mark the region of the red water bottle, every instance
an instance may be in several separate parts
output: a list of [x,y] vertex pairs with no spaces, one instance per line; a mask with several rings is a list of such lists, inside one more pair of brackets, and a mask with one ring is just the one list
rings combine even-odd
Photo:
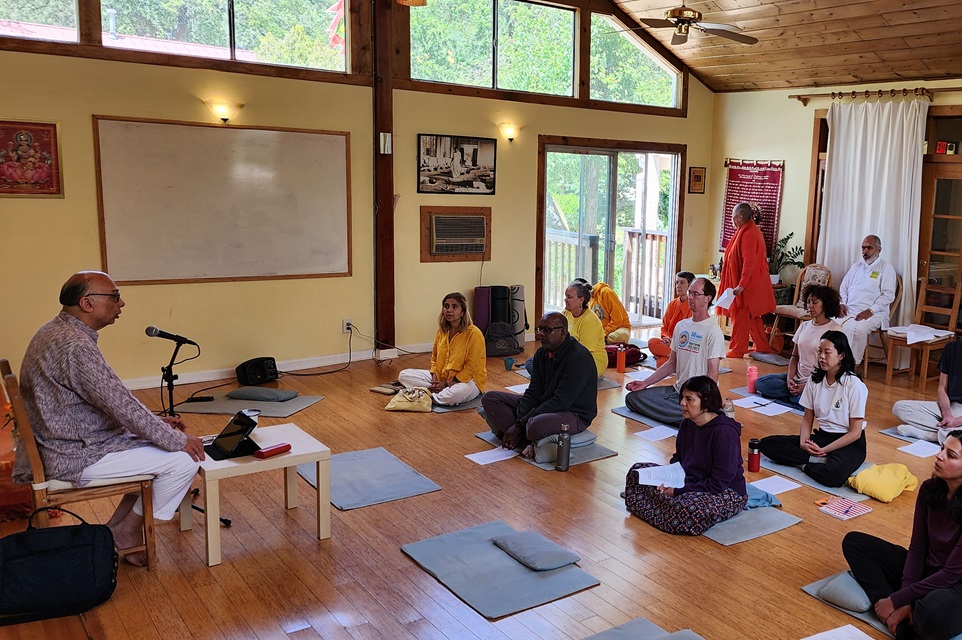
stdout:
[[617,373],[624,373],[626,369],[626,351],[624,343],[620,343],[617,350],[616,359]]
[[760,459],[761,455],[760,450],[760,439],[749,439],[748,447],[749,451],[748,458],[748,472],[758,472],[760,469]]
[[747,376],[747,386],[748,392],[753,394],[756,393],[756,382],[758,375],[758,371],[757,367],[753,366],[749,366],[746,370]]

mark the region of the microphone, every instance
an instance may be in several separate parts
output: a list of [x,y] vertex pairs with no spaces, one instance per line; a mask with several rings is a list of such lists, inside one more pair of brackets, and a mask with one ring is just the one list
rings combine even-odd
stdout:
[[157,328],[156,326],[148,326],[145,331],[146,335],[150,337],[157,337],[173,341],[179,344],[187,344],[195,346],[198,346],[197,343],[182,336],[170,333]]

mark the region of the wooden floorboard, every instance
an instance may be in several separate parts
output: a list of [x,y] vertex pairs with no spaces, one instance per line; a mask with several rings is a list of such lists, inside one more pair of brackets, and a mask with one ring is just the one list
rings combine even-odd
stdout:
[[[283,509],[283,479],[279,472],[232,479],[222,483],[222,514],[233,522],[221,531],[223,564],[206,567],[203,518],[195,514],[193,531],[180,532],[176,522],[157,523],[158,567],[154,572],[122,565],[115,594],[107,603],[80,616],[0,628],[0,640],[27,638],[138,640],[153,638],[264,639],[577,640],[642,616],[670,631],[689,627],[711,640],[761,640],[799,638],[850,623],[881,640],[878,632],[804,595],[799,587],[845,568],[839,543],[849,529],[867,530],[902,544],[908,543],[915,493],[906,493],[887,504],[871,500],[872,512],[847,523],[819,513],[813,503],[822,494],[806,486],[780,495],[785,510],[804,519],[784,532],[725,548],[707,539],[672,536],[657,531],[627,513],[619,496],[628,468],[637,461],[667,462],[675,439],[649,443],[631,435],[644,428],[609,411],[623,404],[622,390],[599,392],[599,414],[591,427],[601,443],[619,453],[616,457],[574,467],[566,474],[544,471],[516,460],[480,467],[463,456],[489,447],[473,435],[487,427],[475,411],[440,414],[402,414],[382,411],[389,398],[367,391],[373,385],[395,379],[402,368],[428,366],[429,355],[408,355],[379,366],[367,359],[333,375],[282,378],[276,385],[326,397],[321,402],[286,419],[260,418],[262,427],[292,421],[338,452],[383,447],[440,485],[443,490],[409,499],[350,511],[332,510],[332,539],[315,540],[316,515],[309,484],[298,480],[299,509]],[[583,557],[580,565],[603,584],[538,608],[492,622],[474,611],[399,551],[403,544],[495,520],[540,532]],[[905,443],[877,433],[897,423],[890,408],[897,399],[921,397],[903,376],[886,388],[883,367],[873,364],[869,373],[868,453],[871,462],[902,462],[921,480],[930,476],[933,458],[919,459],[895,450]],[[745,443],[750,437],[796,432],[800,418],[791,415],[769,418],[738,408]],[[778,368],[739,359],[725,363],[735,371],[719,377],[723,391],[745,385],[745,367],[756,363],[762,375]],[[489,390],[524,382],[493,357],[489,362]],[[116,501],[102,500],[76,505],[77,514],[92,521],[106,521]],[[183,415],[193,434],[217,433],[226,416]],[[136,394],[152,408],[158,408],[156,389]],[[0,523],[0,535],[23,529],[25,522]],[[177,387],[179,400],[210,383]],[[746,474],[751,482],[771,473]],[[622,382],[622,376],[609,369],[607,376]]]

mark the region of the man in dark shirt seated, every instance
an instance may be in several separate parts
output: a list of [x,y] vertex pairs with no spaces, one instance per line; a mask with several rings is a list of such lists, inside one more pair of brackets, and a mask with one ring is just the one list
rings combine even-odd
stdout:
[[597,371],[591,353],[568,333],[567,319],[560,313],[553,312],[545,315],[535,330],[542,345],[535,354],[530,384],[523,395],[505,391],[493,391],[485,393],[482,398],[482,405],[492,431],[502,442],[503,447],[511,449],[523,444],[522,455],[529,458],[535,454],[532,443],[548,436],[560,433],[562,424],[568,424],[570,433],[575,434],[586,430],[597,413]]

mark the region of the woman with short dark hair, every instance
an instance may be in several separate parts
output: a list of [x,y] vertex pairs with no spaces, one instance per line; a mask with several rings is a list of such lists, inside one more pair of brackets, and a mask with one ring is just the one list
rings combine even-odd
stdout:
[[679,488],[639,485],[636,469],[658,466],[652,463],[638,463],[632,466],[626,477],[625,502],[629,511],[662,531],[675,534],[699,535],[712,526],[741,513],[747,502],[747,491],[742,463],[740,435],[741,425],[721,412],[722,398],[717,384],[709,376],[694,376],[681,386],[680,400],[683,416],[676,439],[676,450],[669,463],[679,462],[685,473],[685,485]]
[[853,576],[865,591],[878,617],[899,640],[914,638],[941,640],[955,637],[962,632],[962,495],[958,492],[962,482],[962,430],[954,430],[948,434],[935,461],[932,477],[921,485],[917,498],[910,545],[908,549],[865,533],[849,532],[842,541],[842,550]]
[[761,439],[760,451],[776,463],[802,467],[803,472],[819,483],[831,487],[841,487],[864,461],[866,456],[866,441],[864,433],[864,421],[868,390],[855,372],[856,362],[845,334],[840,331],[827,331],[821,337],[818,354],[818,368],[814,370],[801,395],[800,403],[805,410],[798,435],[774,435]]
[[756,382],[756,390],[761,395],[798,409],[804,409],[799,402],[802,393],[812,374],[817,367],[817,353],[821,337],[826,331],[842,329],[834,320],[840,312],[840,300],[838,292],[831,287],[820,285],[808,285],[800,298],[806,302],[806,308],[811,318],[798,326],[793,337],[793,351],[789,362],[787,374],[772,374],[761,377]]

